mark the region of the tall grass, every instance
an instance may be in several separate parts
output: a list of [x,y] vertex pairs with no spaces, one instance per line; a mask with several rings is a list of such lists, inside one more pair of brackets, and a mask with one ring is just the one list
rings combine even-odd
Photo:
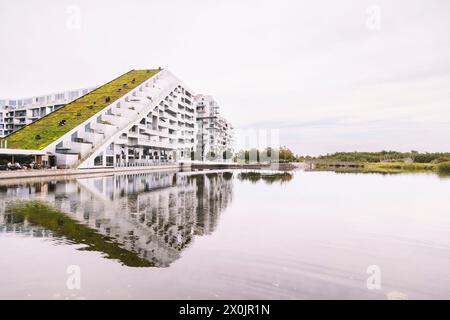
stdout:
[[419,172],[432,171],[436,165],[431,164],[415,163],[410,164],[401,162],[397,162],[393,163],[369,163],[364,165],[364,167],[367,171],[380,172]]

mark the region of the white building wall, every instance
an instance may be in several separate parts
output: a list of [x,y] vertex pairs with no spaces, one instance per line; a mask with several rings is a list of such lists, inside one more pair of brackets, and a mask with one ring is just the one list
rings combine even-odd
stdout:
[[220,108],[218,104],[212,96],[199,94],[195,97],[195,101],[197,116],[197,125],[198,129],[197,134],[197,140],[196,153],[198,160],[207,161],[209,160],[216,161],[230,160],[233,152],[234,141],[233,138],[233,126],[225,118],[220,115]]
[[15,99],[0,99],[0,137],[11,133],[25,126],[50,113],[95,89],[95,87],[91,87],[44,95],[27,98]]

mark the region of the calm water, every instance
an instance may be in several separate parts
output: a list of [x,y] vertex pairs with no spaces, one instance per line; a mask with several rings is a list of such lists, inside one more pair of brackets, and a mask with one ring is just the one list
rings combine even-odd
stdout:
[[[85,177],[69,180],[23,180],[10,185],[0,181],[0,298],[89,299],[99,298],[178,299],[276,299],[349,298],[370,299],[405,298],[450,298],[450,180],[427,174],[380,175],[374,174],[341,174],[330,172],[293,172],[276,179],[233,172],[212,173],[174,172]],[[68,266],[78,266],[81,273],[81,290],[69,290],[66,284]],[[376,265],[381,273],[379,290],[367,290],[367,267]]]

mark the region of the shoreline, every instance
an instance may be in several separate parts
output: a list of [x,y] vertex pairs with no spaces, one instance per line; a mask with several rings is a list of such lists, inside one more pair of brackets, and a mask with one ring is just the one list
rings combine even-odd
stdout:
[[9,180],[25,178],[36,178],[57,176],[59,177],[79,175],[84,175],[111,174],[127,172],[132,172],[163,171],[167,171],[185,169],[190,169],[191,165],[181,164],[175,164],[173,165],[164,165],[152,166],[117,168],[82,169],[40,169],[18,170],[0,172],[0,180]]
[[[171,171],[192,171],[214,169],[265,169],[273,170],[277,168],[279,170],[286,170],[286,163],[276,168],[270,165],[254,164],[242,164],[236,163],[231,165],[211,164],[181,163],[176,164],[135,167],[105,168],[87,169],[35,169],[6,171],[0,172],[0,184],[6,181],[10,182],[14,180],[29,179],[49,178],[54,177],[60,179],[70,178],[74,176],[90,177],[101,175],[111,175],[123,173],[137,173]],[[366,173],[393,173],[433,173],[438,174],[437,165],[433,164],[425,164],[415,163],[411,164],[399,163],[360,163],[358,167],[338,166],[322,164],[315,166],[315,169],[304,163],[289,164],[290,169],[299,168],[308,171],[336,171]]]
[[230,164],[212,163],[178,163],[176,164],[128,167],[110,168],[82,169],[28,169],[4,171],[0,171],[0,184],[5,181],[10,181],[24,179],[30,179],[49,178],[54,177],[60,179],[71,178],[69,177],[78,176],[89,177],[101,175],[109,175],[132,172],[132,173],[149,172],[174,171],[192,171],[238,169],[258,169],[281,170],[290,170],[297,166],[286,164],[271,165],[267,164],[246,164],[234,163]]
[[337,164],[331,163],[322,163],[316,164],[307,169],[309,171],[331,171],[344,172],[367,173],[391,174],[408,173],[425,173],[436,174],[440,176],[446,176],[450,175],[447,163],[419,163],[415,162],[411,163],[397,162],[380,163],[380,162],[375,163],[359,162],[358,163],[349,165],[342,163]]

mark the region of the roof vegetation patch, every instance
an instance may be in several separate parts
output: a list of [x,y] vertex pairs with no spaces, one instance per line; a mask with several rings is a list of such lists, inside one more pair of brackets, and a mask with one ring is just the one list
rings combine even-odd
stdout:
[[18,149],[24,149],[41,150],[100,111],[134,89],[145,81],[157,74],[161,70],[157,69],[150,69],[146,70],[132,70],[68,104],[7,136],[3,140],[7,140],[7,148]]

